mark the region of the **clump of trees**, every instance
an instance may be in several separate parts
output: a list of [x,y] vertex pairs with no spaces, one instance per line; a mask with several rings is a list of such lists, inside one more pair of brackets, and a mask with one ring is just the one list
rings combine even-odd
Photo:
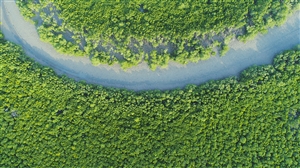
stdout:
[[300,115],[300,50],[293,50],[284,52],[275,58],[273,65],[255,66],[242,72],[240,78],[233,77],[222,80],[209,82],[198,86],[190,85],[183,89],[178,89],[167,91],[149,91],[135,92],[127,90],[108,88],[74,81],[64,76],[57,76],[53,70],[38,64],[26,56],[20,47],[0,39],[0,167],[179,167],[299,167],[300,153],[299,148],[300,136],[299,131]]
[[[217,48],[221,56],[225,54],[229,49],[227,45],[233,37],[243,41],[253,38],[259,33],[266,33],[268,28],[281,24],[285,21],[288,14],[294,11],[300,3],[297,1],[282,1],[276,0],[221,2],[208,0],[206,1],[201,0],[191,1],[158,0],[146,1],[135,0],[125,1],[117,1],[105,0],[101,1],[87,0],[68,0],[60,1],[52,0],[28,1],[16,0],[24,16],[29,19],[34,19],[38,23],[42,21],[42,25],[37,25],[41,39],[51,43],[59,52],[80,56],[89,56],[92,60],[93,64],[104,63],[112,64],[118,61],[124,69],[137,65],[142,61],[147,61],[150,68],[154,70],[158,67],[167,67],[169,59],[175,61],[185,64],[189,62],[196,62],[210,57],[218,53],[212,51],[213,47]],[[108,61],[106,57],[100,57],[93,52],[105,52],[115,57]],[[67,36],[65,32],[72,32],[72,35]],[[111,54],[111,49],[115,50],[114,54]],[[94,56],[98,58],[91,58]]]

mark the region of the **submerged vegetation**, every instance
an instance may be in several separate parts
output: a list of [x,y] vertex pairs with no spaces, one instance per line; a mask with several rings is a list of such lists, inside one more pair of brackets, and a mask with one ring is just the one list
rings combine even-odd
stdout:
[[16,0],[24,16],[36,22],[37,28],[41,38],[42,39],[53,44],[56,49],[61,52],[79,56],[89,56],[93,64],[112,64],[119,62],[124,69],[137,65],[142,61],[146,61],[153,71],[159,66],[166,67],[170,59],[171,60],[184,64],[201,60],[207,59],[218,52],[223,56],[229,48],[227,45],[232,38],[237,38],[242,41],[252,38],[260,32],[265,34],[268,28],[282,24],[286,19],[289,13],[299,6],[299,1],[259,0],[249,0],[230,2],[221,2],[209,0],[184,1],[164,0],[123,0],[119,1],[105,0],[100,1],[90,0],[65,0],[61,1],[55,0]]
[[199,86],[191,85],[182,90],[133,92],[126,90],[112,89],[74,81],[64,76],[58,77],[52,69],[39,65],[25,55],[20,47],[4,40],[1,34],[0,43],[0,167],[299,167],[300,153],[300,138],[299,129],[300,117],[300,50],[287,51],[275,57],[273,65],[259,66],[252,67],[242,72],[240,78],[229,78],[222,80],[209,82]]

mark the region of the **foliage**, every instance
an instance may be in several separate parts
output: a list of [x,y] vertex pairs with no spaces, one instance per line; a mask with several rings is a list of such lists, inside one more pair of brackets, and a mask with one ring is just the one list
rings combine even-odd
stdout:
[[[221,43],[224,47],[232,37],[236,36],[239,40],[244,41],[255,37],[259,32],[266,33],[269,28],[283,23],[288,15],[288,14],[297,9],[298,1],[260,0],[248,0],[229,2],[224,2],[208,0],[181,1],[167,0],[124,0],[120,1],[104,0],[99,1],[91,0],[41,0],[37,1],[33,0],[16,0],[24,16],[29,19],[33,19],[37,24],[39,31],[40,37],[44,40],[51,43],[59,52],[82,56],[84,55],[92,57],[94,51],[105,52],[111,54],[111,48],[115,53],[115,61],[121,63],[123,68],[126,68],[137,65],[142,61],[147,61],[151,69],[155,70],[157,66],[167,67],[169,59],[185,64],[189,62],[195,62],[208,58],[215,53],[211,52],[211,48],[217,43]],[[99,57],[91,60],[96,62],[113,64],[105,58]],[[153,51],[157,52],[156,56],[145,59],[145,54],[150,55]],[[222,55],[226,54],[227,49],[218,47]]]
[[58,77],[53,70],[35,63],[24,54],[20,47],[8,42],[1,42],[0,49],[0,167],[299,167],[300,151],[299,117],[300,113],[300,51],[293,50],[282,53],[275,58],[273,65],[261,66],[255,66],[244,71],[239,79],[235,78],[230,78],[218,81],[212,81],[199,86],[191,85],[182,90],[178,89],[170,91],[151,91],[135,92],[124,90],[106,88],[74,81],[64,76]]
[[229,50],[229,46],[227,45],[222,45],[220,53],[220,56],[224,56],[226,52],[230,51]]

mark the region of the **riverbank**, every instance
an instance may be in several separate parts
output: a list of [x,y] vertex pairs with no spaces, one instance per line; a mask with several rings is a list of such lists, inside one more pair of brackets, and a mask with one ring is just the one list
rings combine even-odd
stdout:
[[110,87],[125,88],[132,90],[143,90],[158,89],[163,90],[177,88],[181,88],[189,84],[200,84],[210,80],[222,79],[231,76],[237,76],[243,70],[252,65],[271,64],[274,57],[278,52],[289,49],[300,43],[300,26],[299,10],[290,16],[285,24],[280,27],[271,28],[266,35],[259,35],[253,40],[243,43],[235,40],[230,43],[230,51],[223,57],[216,56],[205,61],[201,61],[197,63],[191,63],[185,66],[175,63],[171,63],[167,69],[158,69],[152,72],[145,63],[130,69],[125,72],[121,69],[119,65],[109,66],[107,65],[93,66],[88,58],[67,56],[57,53],[51,45],[40,40],[35,27],[30,23],[24,20],[20,13],[18,8],[13,0],[8,2],[2,2],[1,7],[1,19],[2,25],[1,27],[6,39],[22,46],[27,54],[41,64],[49,66],[55,70],[59,74],[64,74],[77,80],[84,80],[88,83],[92,83]]

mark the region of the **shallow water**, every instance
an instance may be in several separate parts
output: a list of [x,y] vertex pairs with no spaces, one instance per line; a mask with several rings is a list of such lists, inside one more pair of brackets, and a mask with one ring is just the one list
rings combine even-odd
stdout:
[[40,41],[36,29],[34,25],[24,20],[19,11],[14,1],[5,0],[1,5],[1,19],[2,25],[1,27],[6,39],[22,46],[27,54],[41,64],[49,66],[55,70],[59,74],[64,74],[77,80],[84,80],[90,83],[99,84],[105,86],[125,88],[132,90],[141,90],[158,89],[163,90],[177,88],[181,88],[189,84],[200,84],[210,80],[220,79],[232,76],[238,76],[241,71],[252,65],[271,64],[273,59],[276,54],[284,50],[290,49],[300,43],[300,22],[299,11],[295,12],[287,21],[284,25],[270,29],[266,35],[259,35],[253,40],[243,43],[235,40],[230,43],[231,50],[223,57],[214,56],[208,60],[195,63],[191,63],[185,66],[172,62],[167,69],[158,69],[152,72],[144,62],[136,67],[130,69],[125,72],[121,69],[119,65],[110,66],[106,65],[96,66],[96,67],[91,64],[88,58],[80,57],[73,57],[57,53],[51,45]]

